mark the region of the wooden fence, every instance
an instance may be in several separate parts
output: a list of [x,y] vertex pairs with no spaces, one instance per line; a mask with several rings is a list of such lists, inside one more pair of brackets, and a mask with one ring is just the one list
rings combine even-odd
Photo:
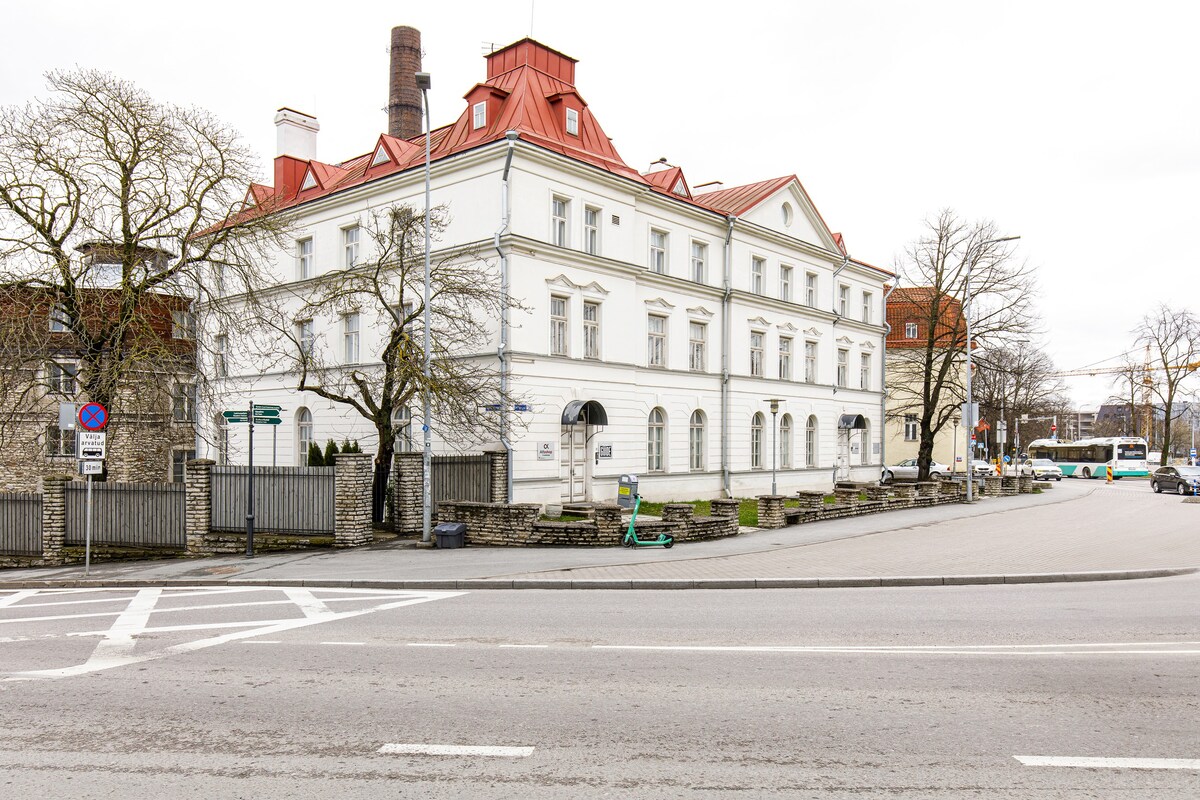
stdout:
[[0,493],[0,555],[42,556],[42,497],[40,493]]
[[[254,467],[255,531],[288,534],[333,534],[335,530],[335,467]],[[249,466],[215,466],[212,472],[212,505],[211,528],[215,531],[244,531],[246,524]]]
[[431,460],[431,498],[433,506],[433,513],[436,514],[437,504],[440,500],[454,500],[472,502],[489,502],[490,473],[489,458],[485,455],[465,455],[463,456],[434,456]]
[[[92,544],[143,547],[185,548],[185,486],[180,483],[119,483],[95,482],[93,486]],[[71,547],[85,544],[87,519],[87,485],[81,482],[72,482],[65,485],[66,519],[65,543]]]

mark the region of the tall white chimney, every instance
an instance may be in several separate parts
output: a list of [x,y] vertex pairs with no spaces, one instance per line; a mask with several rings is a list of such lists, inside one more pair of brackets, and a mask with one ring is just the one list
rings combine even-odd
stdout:
[[277,156],[287,155],[304,161],[315,160],[317,153],[317,134],[319,127],[317,119],[313,116],[284,107],[279,109],[274,121],[277,129]]

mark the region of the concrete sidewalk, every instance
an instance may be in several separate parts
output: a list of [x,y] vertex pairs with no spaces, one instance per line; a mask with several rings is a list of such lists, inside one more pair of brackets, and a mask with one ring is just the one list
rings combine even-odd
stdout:
[[976,503],[907,510],[750,533],[711,542],[682,543],[674,548],[467,548],[451,550],[418,549],[412,541],[397,541],[346,551],[311,551],[243,557],[96,564],[86,580],[81,566],[0,571],[0,589],[52,586],[187,585],[292,585],[410,589],[559,588],[797,588],[836,586],[946,585],[1124,579],[1186,574],[1200,566],[1200,506],[1152,493],[1145,482],[1104,483],[1067,479],[1043,494],[981,499]]

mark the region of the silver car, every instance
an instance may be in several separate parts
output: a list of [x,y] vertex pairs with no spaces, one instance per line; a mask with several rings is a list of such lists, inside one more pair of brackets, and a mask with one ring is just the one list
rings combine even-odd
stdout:
[[[893,466],[884,467],[882,481],[887,482],[895,480],[902,480],[913,481],[917,480],[919,469],[917,459],[913,458],[904,460]],[[949,466],[931,460],[929,478],[937,480],[951,472]]]
[[1032,475],[1036,480],[1052,480],[1061,481],[1063,474],[1060,468],[1051,459],[1027,459],[1020,466],[1020,474],[1026,476]]

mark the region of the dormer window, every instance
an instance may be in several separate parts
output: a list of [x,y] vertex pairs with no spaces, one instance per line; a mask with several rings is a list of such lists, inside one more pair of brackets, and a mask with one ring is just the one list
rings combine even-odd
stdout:
[[314,188],[318,185],[314,174],[311,169],[305,173],[306,174],[301,186],[301,191],[302,191]]
[[569,108],[566,111],[566,131],[568,135],[579,136],[579,111]]
[[390,161],[390,159],[384,147],[380,146],[377,150],[369,166],[374,167]]
[[473,129],[477,130],[485,127],[487,112],[486,102],[480,102],[473,105],[472,110]]
[[676,183],[673,189],[673,193],[679,196],[686,197],[689,195],[685,183],[681,177]]

